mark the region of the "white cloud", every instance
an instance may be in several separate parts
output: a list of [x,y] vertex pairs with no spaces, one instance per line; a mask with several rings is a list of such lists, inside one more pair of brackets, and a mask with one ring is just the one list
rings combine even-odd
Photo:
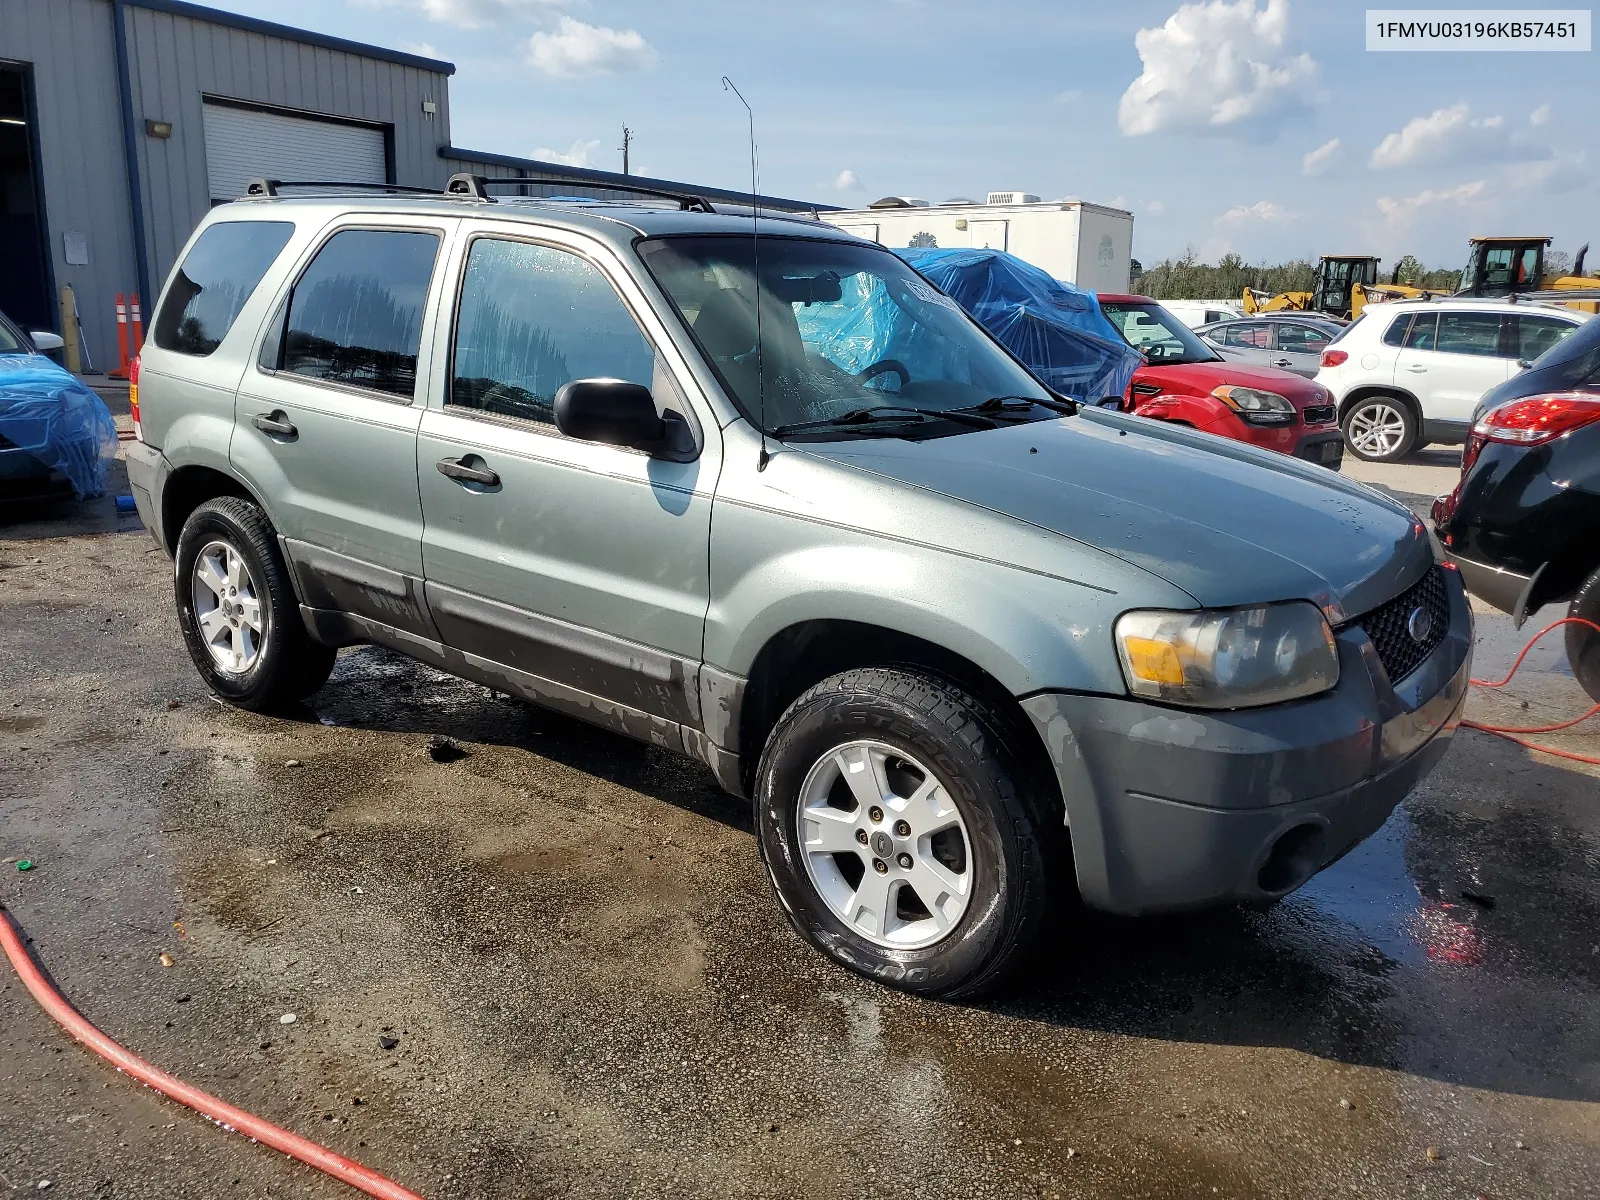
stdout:
[[660,56],[636,30],[621,30],[591,25],[563,14],[555,32],[537,32],[529,39],[528,56],[533,66],[549,75],[564,76],[635,71],[652,67]]
[[389,8],[402,8],[419,12],[431,21],[450,24],[463,28],[474,29],[493,24],[499,17],[525,15],[558,6],[565,0],[351,0],[359,7],[382,9]]
[[832,186],[838,190],[843,191],[861,190],[863,185],[854,171],[850,169],[843,169],[837,175]]
[[593,154],[601,145],[600,139],[584,140],[580,139],[574,141],[569,151],[564,153],[550,148],[541,147],[534,150],[532,157],[536,160],[583,168],[594,168]]
[[1510,188],[1530,190],[1545,194],[1570,191],[1583,186],[1590,181],[1585,152],[1570,153],[1562,152],[1540,162],[1521,164],[1505,169],[1505,183]]
[[1127,210],[1128,206],[1128,202],[1125,196],[1119,194],[1113,198],[1108,203],[1108,207]]
[[440,51],[430,42],[401,42],[400,45],[402,49],[409,53],[423,57],[437,59],[441,58]]
[[1549,158],[1551,151],[1516,135],[1501,115],[1472,118],[1469,105],[1464,102],[1410,119],[1400,131],[1386,136],[1372,152],[1370,166],[1377,169],[1464,160],[1477,161],[1525,161]]
[[1082,99],[1085,95],[1084,91],[1076,89],[1072,89],[1059,92],[1053,97],[1055,103],[1064,105],[1073,104]]
[[1131,137],[1167,129],[1219,129],[1263,120],[1300,104],[1302,94],[1316,77],[1317,63],[1307,54],[1291,55],[1285,50],[1289,13],[1288,0],[1266,0],[1265,9],[1258,9],[1256,0],[1211,0],[1184,4],[1158,28],[1140,28],[1134,39],[1144,70],[1122,95],[1117,115],[1122,133]]
[[1216,224],[1232,224],[1250,221],[1277,222],[1289,219],[1289,214],[1278,204],[1262,199],[1251,205],[1241,205],[1235,206],[1216,219]]
[[1156,201],[1152,201],[1145,205],[1145,210],[1149,215],[1158,216],[1164,214],[1165,210],[1165,204],[1157,199]]
[[1302,174],[1308,177],[1320,176],[1330,170],[1342,160],[1343,154],[1341,140],[1336,137],[1304,155],[1302,159]]
[[1534,110],[1530,116],[1529,121],[1530,125],[1537,127],[1547,124],[1552,114],[1552,107],[1548,104],[1543,104]]
[[1485,189],[1485,181],[1477,180],[1445,189],[1426,189],[1416,195],[1398,198],[1387,196],[1379,197],[1376,202],[1377,209],[1392,225],[1406,222],[1424,208],[1442,204],[1463,205],[1481,196]]

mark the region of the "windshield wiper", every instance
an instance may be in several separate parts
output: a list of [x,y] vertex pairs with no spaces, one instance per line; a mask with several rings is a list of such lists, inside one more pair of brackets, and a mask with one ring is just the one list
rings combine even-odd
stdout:
[[995,396],[975,405],[952,411],[989,415],[1027,412],[1037,406],[1068,415],[1077,413],[1077,404],[1073,401],[1021,396]]
[[864,426],[883,421],[899,424],[922,423],[928,420],[946,419],[979,429],[992,429],[996,424],[989,418],[958,410],[943,410],[898,406],[882,406],[872,408],[855,409],[834,417],[780,425],[770,431],[773,436],[781,438],[789,434],[829,428]]

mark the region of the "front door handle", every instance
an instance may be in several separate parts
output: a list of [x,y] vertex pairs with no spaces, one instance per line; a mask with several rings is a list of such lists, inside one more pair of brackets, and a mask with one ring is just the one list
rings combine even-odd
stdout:
[[465,459],[444,458],[435,465],[440,473],[459,482],[468,482],[475,483],[488,487],[497,487],[500,483],[500,478],[498,474],[485,466],[480,467],[468,465]]
[[252,419],[253,425],[259,430],[272,436],[288,439],[295,439],[299,435],[296,427],[280,409],[269,413],[258,413]]
[[1405,369],[1410,372],[1415,373],[1426,373],[1428,368],[1422,365],[1408,365]]
[[1272,361],[1271,365],[1280,368],[1286,368],[1294,365],[1292,360],[1285,358],[1281,358]]

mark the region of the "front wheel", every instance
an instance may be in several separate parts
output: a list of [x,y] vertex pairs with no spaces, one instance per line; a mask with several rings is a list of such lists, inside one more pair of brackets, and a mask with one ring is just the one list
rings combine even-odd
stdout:
[[217,696],[242,708],[267,712],[295,704],[320,688],[332,670],[336,651],[311,639],[299,616],[298,603],[271,524],[257,504],[229,495],[200,504],[185,522],[177,544],[175,588],[180,630],[199,673]]
[[[1600,632],[1587,626],[1574,624],[1565,627],[1565,639],[1570,665],[1579,684],[1592,699],[1600,703]],[[1597,568],[1584,583],[1569,607],[1568,616],[1583,619],[1600,626],[1600,568]]]
[[1353,454],[1366,461],[1388,462],[1400,459],[1415,447],[1420,430],[1410,406],[1397,397],[1381,394],[1366,397],[1353,404],[1346,412],[1342,424],[1346,442]]
[[910,992],[947,999],[970,998],[997,987],[1023,961],[1044,919],[1047,896],[1046,846],[1060,819],[1017,753],[1008,724],[985,704],[948,681],[904,667],[849,670],[819,683],[790,705],[769,737],[758,772],[754,809],[760,845],[776,890],[795,927],[812,945],[858,973]]

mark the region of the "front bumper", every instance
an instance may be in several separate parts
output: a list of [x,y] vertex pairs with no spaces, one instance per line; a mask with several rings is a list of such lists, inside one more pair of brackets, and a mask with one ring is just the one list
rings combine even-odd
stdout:
[[1088,905],[1128,915],[1275,898],[1293,890],[1377,830],[1407,793],[1441,759],[1460,719],[1468,688],[1472,640],[1471,615],[1458,574],[1446,571],[1451,616],[1448,634],[1431,655],[1396,687],[1391,685],[1364,630],[1350,625],[1338,634],[1341,680],[1330,693],[1287,704],[1228,712],[1181,711],[1120,697],[1042,693],[1023,702],[1052,756],[1065,800],[1080,891]]
[[1331,429],[1305,433],[1294,448],[1293,456],[1337,471],[1341,470],[1345,444],[1344,437],[1341,431],[1336,427]]

